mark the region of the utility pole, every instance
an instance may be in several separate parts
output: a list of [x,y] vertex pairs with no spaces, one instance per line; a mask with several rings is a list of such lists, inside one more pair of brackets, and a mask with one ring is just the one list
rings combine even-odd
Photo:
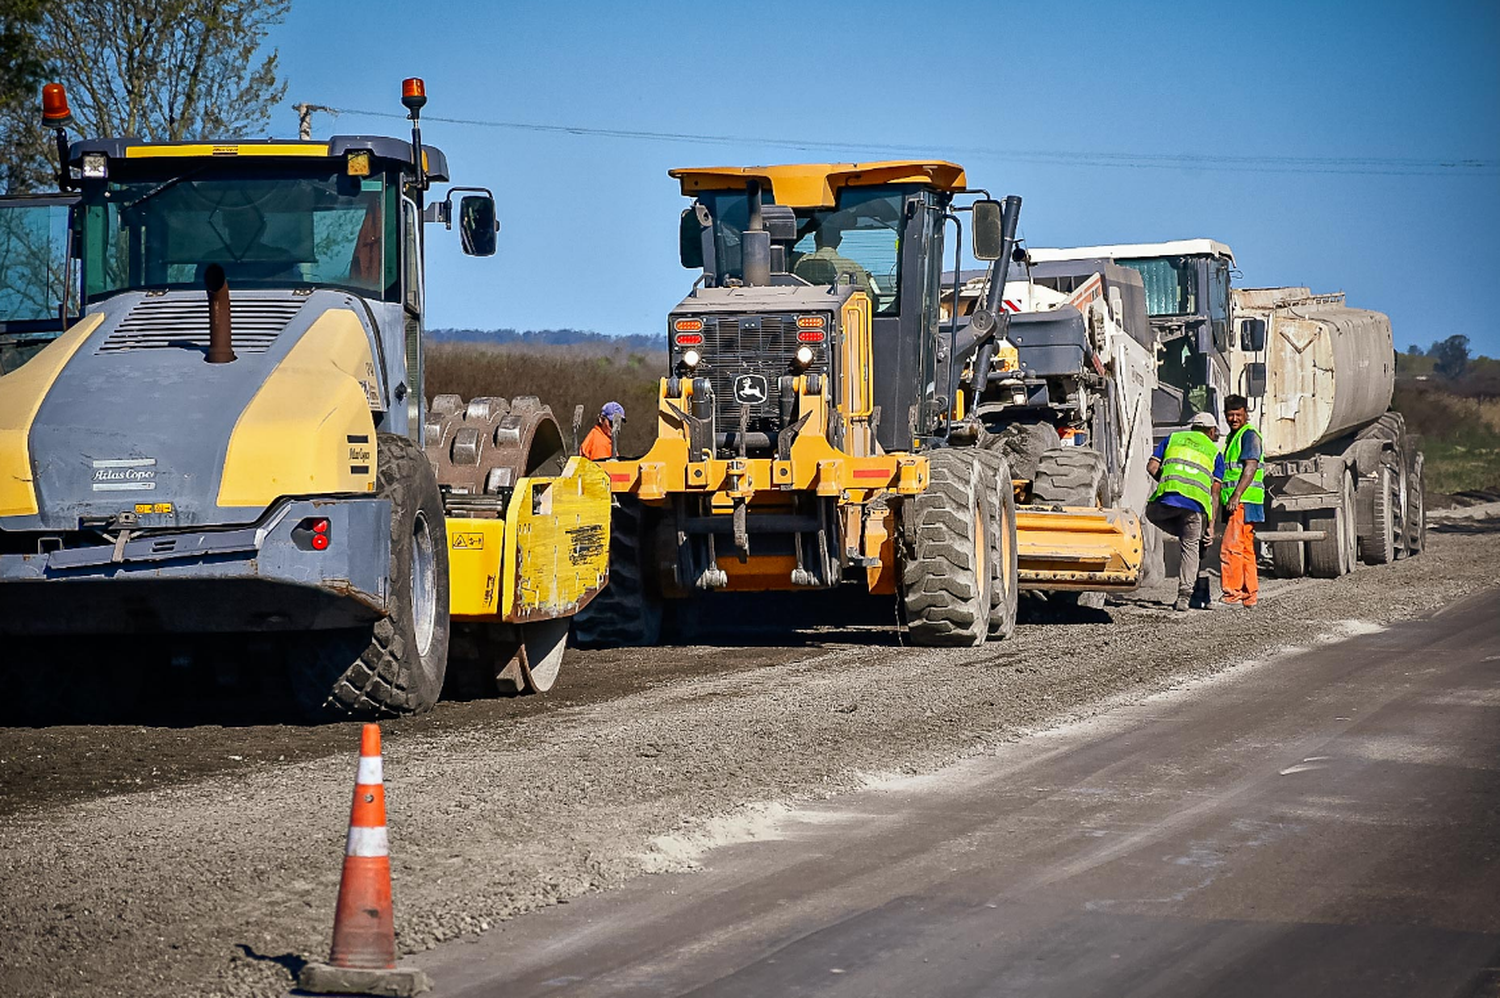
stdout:
[[303,102],[292,106],[299,115],[299,139],[305,141],[312,139],[312,124],[311,117],[314,112],[323,112],[336,115],[335,109],[325,106]]

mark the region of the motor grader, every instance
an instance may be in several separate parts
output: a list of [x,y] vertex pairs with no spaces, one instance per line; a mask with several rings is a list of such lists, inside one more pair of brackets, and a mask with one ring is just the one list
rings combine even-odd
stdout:
[[[825,589],[846,585],[897,598],[910,641],[923,645],[975,645],[1013,632],[1019,589],[1094,591],[1129,589],[1138,584],[1142,542],[1136,516],[1097,504],[1032,504],[1031,482],[1017,479],[982,418],[982,404],[1015,375],[1002,368],[1009,315],[1001,306],[1021,199],[994,200],[968,189],[963,167],[940,160],[671,170],[692,205],[681,216],[682,265],[702,272],[691,293],[666,318],[670,369],[660,381],[656,438],[644,457],[603,462],[617,500],[610,587],[574,624],[581,644],[653,644],[660,636],[663,602],[723,593]],[[991,263],[981,306],[942,318],[945,233],[968,217],[975,257]]]
[[483,188],[457,188],[425,205],[430,184],[449,179],[445,155],[421,141],[422,82],[403,84],[412,139],[337,135],[325,141],[145,142],[134,138],[61,139],[69,117],[61,87],[47,87],[45,121],[60,130],[61,182],[73,190],[72,255],[81,275],[82,318],[22,366],[0,379],[0,641],[8,674],[67,673],[73,640],[85,635],[90,659],[113,664],[151,648],[180,666],[201,660],[215,670],[238,653],[253,670],[284,663],[294,704],[313,716],[415,712],[433,705],[448,678],[450,630],[489,690],[545,690],[555,678],[571,617],[606,581],[610,497],[607,479],[592,463],[568,456],[557,421],[535,398],[425,398],[423,358],[425,224],[458,225],[466,254],[490,256],[496,247],[495,200]]

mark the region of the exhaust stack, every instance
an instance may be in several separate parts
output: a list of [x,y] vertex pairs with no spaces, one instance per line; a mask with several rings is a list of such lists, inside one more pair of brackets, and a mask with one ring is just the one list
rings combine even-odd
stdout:
[[209,346],[206,359],[208,363],[219,364],[232,362],[237,359],[232,347],[231,313],[229,292],[225,271],[219,264],[211,264],[205,272],[205,285],[208,297],[209,313]]
[[748,205],[748,224],[741,237],[742,261],[742,279],[745,286],[767,286],[771,284],[771,246],[770,233],[765,227],[762,206],[762,188],[759,180],[752,180],[747,183]]

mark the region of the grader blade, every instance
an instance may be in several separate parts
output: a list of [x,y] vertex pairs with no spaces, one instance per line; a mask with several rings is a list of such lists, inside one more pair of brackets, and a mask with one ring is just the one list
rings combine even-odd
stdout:
[[1019,587],[1057,591],[1128,591],[1139,587],[1143,558],[1143,543],[1140,519],[1129,510],[1080,507],[1048,507],[1022,506],[1017,508],[1018,577]]

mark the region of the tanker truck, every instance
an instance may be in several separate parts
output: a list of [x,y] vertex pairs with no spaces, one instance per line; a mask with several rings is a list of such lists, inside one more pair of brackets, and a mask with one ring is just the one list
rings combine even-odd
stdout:
[[1306,287],[1235,289],[1230,284],[1236,261],[1229,246],[1207,238],[1158,243],[1029,250],[1032,261],[1127,265],[1141,274],[1158,353],[1158,383],[1152,399],[1157,440],[1184,426],[1199,411],[1220,416],[1226,395],[1243,394],[1266,447],[1267,521],[1256,537],[1269,545],[1274,569],[1279,577],[1337,577],[1358,563],[1381,564],[1422,551],[1425,541],[1421,454],[1407,435],[1402,415],[1389,409],[1394,385],[1394,353],[1390,322],[1384,314],[1346,306],[1343,294],[1315,295]]
[[1266,484],[1271,494],[1265,528],[1257,536],[1270,544],[1274,570],[1279,577],[1336,577],[1352,569],[1357,561],[1373,565],[1420,553],[1424,545],[1423,456],[1408,435],[1402,414],[1389,410],[1396,372],[1391,326],[1386,314],[1347,306],[1343,294],[1313,294],[1306,286],[1233,290],[1234,334],[1226,352],[1232,385],[1248,399],[1252,421],[1262,433],[1266,457]]

